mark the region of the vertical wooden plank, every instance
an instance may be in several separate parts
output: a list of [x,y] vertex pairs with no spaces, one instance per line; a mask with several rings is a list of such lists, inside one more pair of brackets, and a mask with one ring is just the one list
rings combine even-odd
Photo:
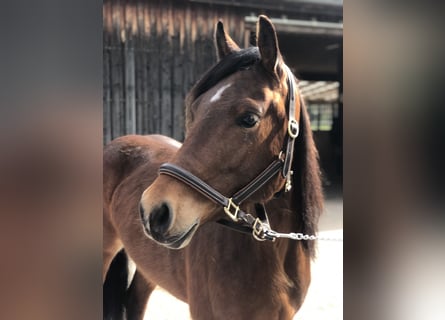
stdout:
[[182,93],[183,69],[183,56],[180,49],[181,45],[181,28],[183,16],[182,14],[182,10],[176,8],[174,11],[174,35],[172,41],[173,72],[172,99],[172,137],[181,141],[183,140],[184,124],[183,96]]
[[195,49],[195,59],[194,63],[195,63],[196,76],[195,81],[196,81],[201,78],[203,70],[203,59],[202,32],[202,15],[200,6],[197,6],[197,7],[194,12],[195,14],[195,18],[196,22],[195,26],[196,30],[196,36],[194,45]]
[[203,70],[203,73],[207,71],[216,61],[216,57],[213,40],[213,22],[209,13],[210,8],[206,8],[203,13],[204,14],[203,21],[204,26],[203,31],[204,51],[205,63]]
[[196,65],[195,53],[197,46],[196,48],[197,33],[196,28],[197,30],[196,22],[197,24],[196,18],[196,14],[195,10],[192,6],[190,9],[190,27],[189,50],[189,61],[190,79],[189,77],[190,82],[189,82],[191,87],[192,86],[196,83],[197,79],[197,73],[195,65]]
[[236,24],[238,25],[236,39],[237,39],[236,42],[240,45],[242,46],[242,41],[244,40],[245,30],[245,24],[244,17],[242,17],[238,15],[239,16],[234,16],[234,19],[236,19]]
[[110,58],[109,49],[104,46],[103,53],[103,134],[104,144],[108,143],[111,139],[111,99],[110,76]]
[[144,88],[144,98],[145,102],[144,117],[144,133],[151,133],[155,132],[153,128],[153,112],[154,96],[153,91],[154,89],[152,81],[152,71],[151,64],[154,44],[155,31],[153,27],[155,25],[152,18],[153,12],[153,5],[150,3],[144,3],[144,19],[145,29],[144,34],[145,38],[144,47],[145,51],[144,56],[144,74],[146,78]]
[[150,108],[150,102],[149,93],[151,89],[149,82],[149,60],[151,47],[150,46],[151,36],[151,32],[150,7],[150,3],[144,3],[143,10],[144,21],[143,42],[142,69],[142,74],[143,80],[142,84],[143,88],[143,98],[144,104],[142,113],[143,117],[143,128],[142,132],[145,134],[153,133],[151,121],[152,123]]
[[[190,37],[190,5],[186,4],[183,8],[183,17],[182,24],[183,24],[182,28],[183,36],[182,47],[181,51],[182,51],[183,66],[182,67],[183,71],[182,80],[183,78],[182,89],[181,87],[183,100],[184,100],[190,88],[191,77],[190,64],[190,57],[189,55],[190,51],[189,47]],[[184,114],[185,114],[185,103],[183,101],[182,108],[183,106]],[[186,130],[185,123],[185,116],[184,117],[184,131]]]
[[160,48],[159,36],[160,26],[160,21],[159,17],[160,13],[159,4],[157,3],[152,5],[150,12],[150,18],[152,22],[152,30],[150,40],[150,49],[149,66],[148,64],[149,72],[149,85],[151,93],[151,99],[149,99],[150,107],[150,114],[152,133],[160,133],[160,127],[159,123],[160,119],[160,71],[161,69],[159,64]]
[[205,26],[202,7],[200,6],[197,12],[198,30],[199,34],[198,39],[198,48],[197,53],[198,53],[196,62],[197,61],[201,62],[197,64],[199,74],[197,75],[197,79],[200,79],[206,69],[205,67],[206,63],[205,61],[206,57],[205,44]]
[[103,6],[103,26],[104,24],[103,33],[103,143],[105,144],[111,141],[111,93],[110,70],[110,42],[109,37],[111,25],[111,7],[110,2],[106,2]]
[[161,106],[161,112],[160,133],[168,136],[172,136],[171,115],[171,63],[172,59],[171,50],[171,41],[169,31],[169,26],[171,19],[171,2],[162,7],[161,18],[162,23],[161,30],[160,54],[159,59],[160,67],[160,78],[161,84],[160,88]]
[[250,35],[250,31],[246,30],[245,29],[244,34],[243,46],[246,48],[250,46],[251,39]]
[[142,59],[142,47],[143,43],[142,36],[144,26],[143,23],[143,3],[138,1],[135,5],[135,15],[134,19],[136,20],[136,32],[133,38],[134,40],[135,67],[135,129],[136,134],[142,134],[143,120],[143,116],[142,114],[143,110],[142,103],[143,99],[142,94],[143,90],[142,85],[142,74],[143,70]]
[[120,124],[120,129],[117,136],[121,136],[126,134],[126,104],[125,97],[126,93],[125,88],[125,70],[126,66],[125,53],[125,43],[126,39],[125,24],[125,11],[126,1],[118,1],[119,7],[118,13],[119,15],[118,30],[119,46],[118,56],[119,62],[119,77],[120,81],[119,88],[120,93],[119,106],[119,114],[118,116]]
[[184,45],[183,52],[184,65],[183,67],[185,71],[184,76],[183,94],[185,97],[190,89],[191,89],[193,81],[192,54],[192,21],[190,4],[187,4],[187,6],[185,9],[184,30],[185,34],[184,35]]
[[134,44],[133,33],[134,11],[134,7],[133,3],[129,3],[127,2],[125,6],[124,15],[125,30],[124,49],[124,54],[125,68],[124,72],[125,90],[125,134],[134,134],[135,132],[136,99],[135,98],[135,61]]
[[111,91],[112,101],[111,116],[112,130],[111,135],[113,139],[123,134],[122,116],[123,104],[123,83],[122,79],[123,61],[121,51],[120,31],[121,15],[121,6],[119,1],[112,1],[112,35],[110,36],[111,50],[111,85],[112,93]]

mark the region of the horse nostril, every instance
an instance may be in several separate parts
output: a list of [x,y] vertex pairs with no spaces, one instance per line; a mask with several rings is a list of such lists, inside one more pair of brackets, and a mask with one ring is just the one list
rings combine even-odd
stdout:
[[149,227],[152,234],[158,240],[162,240],[163,236],[168,229],[171,221],[171,216],[169,207],[165,202],[159,206],[153,209],[149,217]]

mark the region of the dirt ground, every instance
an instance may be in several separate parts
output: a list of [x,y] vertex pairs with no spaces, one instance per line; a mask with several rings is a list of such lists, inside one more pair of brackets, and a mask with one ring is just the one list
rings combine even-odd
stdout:
[[[294,318],[294,320],[306,319],[309,320],[338,320],[343,319],[343,241],[320,241],[318,243],[318,254],[316,259],[312,264],[312,281],[306,298],[302,307]],[[161,288],[157,288],[152,294],[148,303],[145,316],[145,320],[187,320],[191,319],[188,309],[188,305],[174,298]],[[343,203],[341,195],[331,195],[326,199],[325,206],[325,211],[320,220],[320,236],[343,238]]]

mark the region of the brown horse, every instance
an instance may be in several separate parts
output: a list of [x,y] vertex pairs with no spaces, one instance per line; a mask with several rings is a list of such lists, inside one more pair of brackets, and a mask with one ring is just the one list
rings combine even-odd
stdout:
[[[293,77],[282,60],[274,27],[266,17],[260,16],[257,27],[257,47],[240,49],[224,31],[222,23],[218,23],[215,34],[215,41],[219,60],[192,89],[186,98],[186,137],[182,146],[173,140],[160,136],[129,136],[117,139],[107,146],[104,153],[104,278],[114,256],[123,248],[137,268],[129,293],[136,300],[127,302],[127,316],[132,319],[142,318],[146,301],[157,284],[176,297],[188,303],[193,319],[291,319],[303,302],[310,282],[310,259],[314,256],[315,246],[314,241],[297,241],[286,239],[262,241],[268,237],[264,231],[268,226],[280,232],[297,232],[314,235],[322,207],[322,196],[317,154],[313,140],[307,112],[293,84]],[[261,230],[255,236],[230,230],[238,224],[244,224],[241,218],[264,215],[258,205],[270,212],[269,218],[261,219]],[[230,203],[225,209],[206,193],[233,195],[250,188],[253,180],[255,187],[242,204]],[[215,221],[226,220],[228,215],[233,219],[228,229]],[[207,192],[191,186],[193,181],[207,185]],[[294,131],[290,120],[294,115],[299,125],[299,133]],[[165,166],[158,176],[159,168],[163,162],[170,162],[169,167]],[[268,175],[267,180],[258,183],[258,176]],[[247,226],[256,229],[256,221]],[[291,182],[294,187],[289,191],[287,187]],[[277,165],[273,172],[267,169]],[[180,173],[171,173],[176,168]],[[289,168],[283,169],[289,161]]]

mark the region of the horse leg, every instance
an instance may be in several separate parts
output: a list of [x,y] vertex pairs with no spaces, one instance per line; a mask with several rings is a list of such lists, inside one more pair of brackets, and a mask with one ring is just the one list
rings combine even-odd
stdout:
[[121,250],[114,258],[111,263],[107,272],[105,281],[103,285],[103,315],[105,320],[124,320],[124,303],[129,281],[128,278],[128,259],[124,250]]
[[143,320],[148,299],[151,294],[156,286],[145,279],[145,278],[137,269],[136,271],[131,284],[127,292],[126,300],[125,305],[126,309],[127,319],[132,320]]
[[[104,319],[115,320],[123,319],[134,320],[143,320],[148,299],[150,295],[156,286],[145,279],[145,277],[137,270],[131,268],[135,265],[128,257],[124,250],[121,250],[111,262],[106,278],[103,289],[103,301]],[[133,275],[130,286],[129,283],[132,275]],[[133,274],[131,270],[135,270]]]

